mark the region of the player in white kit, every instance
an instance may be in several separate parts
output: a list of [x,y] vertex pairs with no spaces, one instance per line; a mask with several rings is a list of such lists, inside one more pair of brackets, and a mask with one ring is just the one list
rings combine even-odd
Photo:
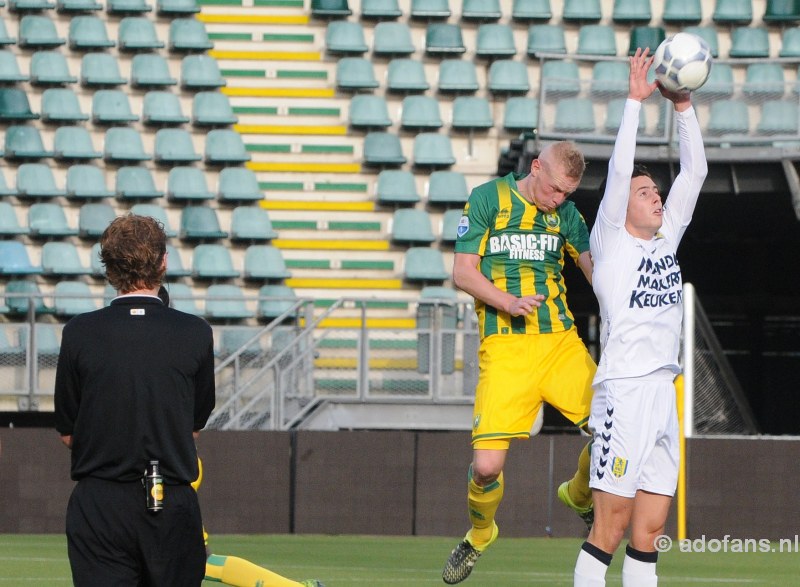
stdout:
[[[653,58],[639,49],[630,60],[629,94],[611,158],[605,191],[589,241],[594,262],[593,287],[599,302],[601,318],[601,356],[594,382],[594,394],[589,424],[594,436],[590,477],[595,509],[595,523],[577,558],[574,576],[574,587],[604,587],[606,570],[627,529],[632,527],[622,571],[623,587],[649,587],[657,585],[655,538],[663,532],[678,476],[678,423],[673,379],[680,371],[678,360],[682,315],[682,278],[675,252],[692,216],[707,169],[701,133],[688,93],[673,93],[646,79]],[[680,171],[663,206],[658,188],[646,169],[633,165],[641,104],[658,88],[663,96],[673,102],[679,139]]]

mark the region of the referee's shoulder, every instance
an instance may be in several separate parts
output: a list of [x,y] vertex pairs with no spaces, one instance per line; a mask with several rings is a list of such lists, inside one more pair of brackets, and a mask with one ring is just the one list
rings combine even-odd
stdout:
[[212,333],[212,329],[209,323],[201,317],[178,310],[170,307],[164,309],[169,320],[173,321],[176,325],[180,325],[187,328],[192,328],[202,332]]

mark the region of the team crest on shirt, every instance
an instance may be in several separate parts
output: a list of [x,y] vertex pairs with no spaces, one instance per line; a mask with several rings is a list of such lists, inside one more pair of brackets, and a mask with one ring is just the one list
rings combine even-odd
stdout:
[[460,218],[457,227],[457,237],[462,237],[468,232],[469,228],[469,220],[468,216],[464,215]]
[[479,413],[478,415],[475,416],[473,423],[473,430],[477,429],[479,425],[481,417]]
[[612,472],[615,477],[620,478],[626,474],[628,466],[628,460],[624,458],[618,457],[614,457],[612,461]]
[[555,229],[559,227],[560,223],[560,216],[555,213],[549,213],[544,216],[544,221],[547,227],[551,229]]

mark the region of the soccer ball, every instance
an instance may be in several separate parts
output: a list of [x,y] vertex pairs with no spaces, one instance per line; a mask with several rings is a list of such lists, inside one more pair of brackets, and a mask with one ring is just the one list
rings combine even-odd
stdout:
[[708,44],[700,37],[690,33],[680,32],[662,42],[656,50],[654,57],[655,76],[666,89],[677,92],[692,91],[697,89],[705,83],[710,73],[712,62],[712,57]]

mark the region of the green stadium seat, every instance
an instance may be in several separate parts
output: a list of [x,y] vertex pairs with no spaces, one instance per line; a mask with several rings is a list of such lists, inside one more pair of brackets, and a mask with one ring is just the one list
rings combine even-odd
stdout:
[[162,88],[177,85],[178,81],[171,74],[166,60],[161,55],[144,53],[139,53],[134,56],[131,62],[131,72],[130,83],[133,88]]
[[420,130],[441,128],[443,125],[439,108],[439,103],[435,98],[415,95],[404,98],[402,104],[402,110],[400,123],[402,128],[407,129],[420,129]]
[[413,164],[418,167],[448,167],[456,163],[455,157],[453,156],[452,147],[449,136],[435,133],[420,133],[414,138],[413,157]]
[[705,40],[709,47],[712,57],[717,58],[719,55],[719,41],[716,28],[712,26],[686,26],[684,31],[695,35]]
[[170,52],[205,51],[213,48],[213,44],[209,38],[204,23],[194,18],[177,18],[172,20],[169,26],[167,46]]
[[565,29],[560,25],[554,24],[536,24],[530,26],[528,30],[527,53],[530,57],[535,57],[543,53],[549,53],[566,54],[567,51],[566,46]]
[[28,80],[29,76],[22,74],[20,70],[14,53],[9,50],[0,50],[0,82],[5,83],[19,82]]
[[445,280],[449,277],[449,273],[445,269],[444,260],[441,251],[428,247],[411,247],[406,251],[404,261],[404,278],[409,281],[420,282],[441,282]]
[[457,238],[457,228],[463,213],[462,209],[447,209],[443,215],[441,225],[441,231],[439,239],[442,243],[453,244]]
[[753,19],[753,15],[752,0],[716,0],[715,8],[712,14],[712,19],[716,24],[725,25],[749,25]]
[[86,203],[81,206],[79,213],[79,237],[89,239],[95,239],[99,238],[111,222],[116,218],[116,214],[112,206],[106,203]]
[[[0,243],[0,275],[8,276],[23,275],[28,275],[41,273],[41,267],[32,265],[26,247],[22,242],[14,240],[2,240]],[[15,300],[6,297],[6,305],[12,309],[12,304]],[[8,291],[11,283],[6,284],[6,293],[12,293]],[[27,310],[27,303],[23,299],[24,306]]]
[[311,0],[311,17],[324,19],[331,18],[345,18],[353,13],[348,4],[348,0]]
[[228,129],[216,129],[208,132],[205,142],[204,158],[207,165],[233,165],[251,160],[251,156],[247,151],[242,138],[238,132]]
[[252,170],[242,167],[226,167],[220,171],[218,179],[218,196],[220,201],[225,202],[238,202],[259,201],[263,199],[263,195],[259,186],[257,178],[255,174]]
[[421,199],[418,193],[414,176],[410,171],[400,170],[384,170],[379,173],[376,184],[376,198],[378,203],[382,205],[397,205],[414,204],[420,201]]
[[152,6],[145,0],[106,0],[107,4],[107,13],[114,15],[141,14],[149,12],[153,10]]
[[20,225],[16,215],[15,208],[8,202],[4,201],[0,201],[0,233],[3,237],[19,235],[25,235],[29,232],[27,227]]
[[125,92],[118,90],[99,89],[95,91],[92,97],[92,122],[97,125],[125,124],[131,122],[135,122],[139,120],[139,116],[133,113],[128,100],[128,96]]
[[758,134],[771,136],[774,135],[798,135],[798,105],[796,100],[789,101],[777,100],[768,100],[761,104],[761,116],[756,129]]
[[513,33],[511,27],[505,24],[491,23],[493,24],[483,24],[479,26],[477,34],[476,49],[476,56],[483,58],[496,58],[509,57],[515,55],[517,51],[515,46]]
[[246,302],[244,298],[244,294],[238,286],[229,284],[213,284],[208,287],[206,294],[205,314],[206,318],[214,320],[235,320],[246,319],[254,317],[255,313],[247,309]]
[[31,205],[28,210],[28,221],[29,235],[33,238],[60,238],[78,235],[77,229],[71,227],[68,223],[62,206],[58,204],[47,202],[44,203],[40,202]]
[[[9,309],[9,313],[19,315],[28,313],[29,309],[29,300],[33,302],[35,314],[39,315],[44,314],[52,313],[52,308],[46,305],[40,289],[36,281],[11,279],[6,283],[5,292],[5,302]],[[26,297],[16,297],[11,294],[20,294]],[[4,259],[4,255],[0,255],[0,259]],[[36,274],[41,272],[40,266]]]
[[168,200],[172,201],[185,200],[209,200],[214,199],[214,194],[209,191],[208,188],[205,175],[201,169],[190,167],[172,167],[168,173],[166,195]]
[[385,98],[381,96],[376,96],[369,94],[360,94],[353,97],[350,103],[348,120],[351,127],[359,129],[379,129],[388,127],[392,125],[391,119],[389,118],[388,109]]
[[628,54],[633,56],[638,48],[650,48],[651,55],[666,37],[666,33],[663,27],[638,26],[631,29]]
[[[177,248],[167,243],[166,254],[167,252],[167,272],[166,274],[168,278],[175,277],[186,277],[191,275],[191,271],[184,266],[180,253]],[[171,286],[169,286],[171,295],[173,292]]]
[[228,237],[228,233],[221,230],[219,220],[215,209],[202,205],[188,205],[182,208],[179,234],[179,238],[186,241],[199,240],[216,240]]
[[199,92],[193,97],[191,121],[193,125],[198,127],[209,126],[231,125],[238,123],[238,118],[234,113],[229,100],[227,96],[219,92]]
[[512,11],[511,16],[514,21],[523,22],[546,22],[551,20],[553,16],[550,0],[514,0],[512,7]]
[[0,121],[20,121],[38,119],[40,115],[32,112],[27,93],[23,90],[16,88],[0,88]]
[[368,59],[353,57],[346,57],[338,60],[336,66],[336,87],[340,90],[350,91],[367,90],[376,88],[380,85],[375,77],[372,63]]
[[283,284],[268,284],[261,287],[258,295],[259,299],[257,309],[257,315],[259,319],[271,320],[279,317],[284,313],[290,310],[296,302],[298,298],[293,289]]
[[781,48],[779,53],[779,57],[784,58],[795,58],[800,57],[800,27],[792,27],[784,30],[781,37]]
[[154,159],[157,164],[167,165],[189,163],[202,160],[202,158],[195,150],[191,134],[187,131],[182,129],[170,128],[164,128],[157,131],[155,137]]
[[383,57],[406,56],[410,55],[416,51],[412,41],[410,29],[405,23],[389,22],[382,22],[375,25],[373,36],[373,55]]
[[249,245],[245,252],[243,277],[247,280],[259,280],[263,281],[276,280],[281,280],[290,277],[291,273],[287,270],[285,262],[281,253],[280,249],[270,245],[259,245]]
[[436,56],[450,56],[465,53],[467,48],[464,45],[461,28],[457,24],[437,23],[433,23],[428,25],[425,38],[425,51],[427,55]]
[[28,126],[13,125],[6,128],[5,145],[5,157],[11,159],[39,159],[53,156],[53,152],[45,148],[43,142],[41,135],[36,127]]
[[182,88],[191,90],[212,89],[222,87],[226,85],[225,79],[221,76],[219,68],[215,59],[207,55],[188,55],[181,60],[181,79],[180,84]]
[[18,198],[34,199],[51,198],[65,195],[65,191],[57,188],[53,174],[50,166],[38,163],[24,163],[17,168],[16,183],[16,194]]
[[614,4],[612,14],[612,19],[614,23],[627,25],[634,24],[646,25],[652,20],[652,14],[650,0],[614,0]]
[[428,205],[445,206],[457,205],[461,208],[467,202],[469,195],[469,191],[465,176],[459,172],[439,170],[431,173],[428,179],[426,188]]
[[[183,283],[169,283],[165,284],[170,296],[170,304],[173,308],[186,313],[200,317],[203,313],[199,310],[191,288],[187,285]],[[167,274],[169,278],[169,267]]]
[[363,146],[363,161],[364,165],[381,167],[386,166],[398,166],[406,163],[407,159],[403,154],[400,141],[397,135],[384,132],[371,132],[366,135]]
[[627,95],[629,87],[629,64],[621,61],[598,61],[593,67],[592,71],[591,92],[592,97],[602,100],[614,96]]
[[132,206],[130,212],[137,215],[151,217],[155,219],[163,225],[165,233],[169,238],[177,237],[178,233],[172,227],[166,212],[165,208],[157,204],[150,204],[140,203]]
[[70,242],[53,241],[45,243],[42,247],[41,258],[42,274],[49,277],[68,276],[75,276],[88,275],[90,271],[81,261],[76,246]]
[[800,20],[800,1],[796,0],[767,0],[763,21],[768,24],[777,24],[782,25],[796,23]]
[[579,29],[577,51],[578,55],[591,55],[614,56],[617,54],[617,50],[615,33],[613,27],[609,25],[588,24],[583,26]]
[[73,50],[84,50],[101,49],[113,47],[117,44],[108,37],[104,20],[94,16],[79,15],[73,17],[70,21],[68,35],[68,46]]
[[770,56],[770,48],[767,28],[762,27],[734,27],[731,33],[731,44],[729,53],[729,57],[734,58],[766,58]]
[[62,14],[75,13],[79,13],[102,10],[103,6],[95,0],[56,0],[56,11]]
[[239,277],[239,272],[233,266],[229,250],[225,245],[217,244],[202,244],[195,246],[193,251],[192,266],[192,277],[196,279],[223,279]]
[[57,6],[53,3],[46,0],[9,0],[8,7],[10,12],[17,12],[38,11],[51,10]]
[[200,12],[200,8],[196,0],[156,0],[156,13],[160,16],[183,16],[195,14]]
[[703,17],[702,12],[701,0],[665,0],[664,9],[662,15],[662,19],[665,24],[678,26],[697,25],[701,23]]
[[489,103],[487,98],[460,96],[455,98],[453,103],[452,120],[452,128],[458,130],[486,130],[494,127],[494,121]]
[[7,45],[12,45],[16,44],[16,38],[10,36],[7,30],[4,19],[0,19],[0,46]]
[[706,83],[695,91],[695,95],[710,99],[728,98],[732,96],[734,91],[734,75],[732,66],[727,63],[721,63],[717,62],[712,67]]
[[396,243],[411,245],[422,243],[431,243],[436,240],[431,227],[431,218],[425,210],[413,208],[401,208],[394,212],[391,223],[391,240]]
[[564,0],[564,6],[562,18],[565,22],[583,23],[592,22],[599,22],[602,18],[600,0]]
[[58,36],[53,20],[46,16],[35,15],[27,14],[20,19],[19,30],[18,47],[25,49],[49,48],[61,46],[65,44],[66,40]]
[[403,15],[403,11],[399,8],[398,0],[362,0],[361,5],[361,18],[365,20],[391,20],[396,19]]
[[450,59],[445,59],[440,62],[439,69],[438,91],[441,93],[475,93],[480,87],[477,77],[475,65],[472,60]]
[[574,96],[580,93],[581,89],[581,84],[579,74],[579,69],[577,63],[573,61],[550,60],[544,62],[541,72],[541,83],[544,97],[550,99]]
[[115,181],[115,194],[118,199],[127,200],[152,199],[161,197],[164,195],[163,191],[157,190],[150,170],[145,167],[125,166],[117,170]]
[[[30,80],[32,85],[37,86],[63,85],[76,83],[79,79],[75,76],[71,75],[64,55],[57,51],[38,51],[32,54],[30,65]],[[2,64],[2,51],[0,51],[0,72],[5,69]]]
[[326,29],[325,42],[326,51],[332,55],[358,55],[366,53],[369,49],[365,41],[363,28],[360,23],[344,21],[332,21]]
[[54,312],[56,316],[67,318],[99,309],[89,286],[86,282],[65,280],[57,283],[54,289]]
[[424,92],[428,90],[430,86],[426,78],[424,68],[422,62],[411,59],[402,58],[390,61],[387,74],[387,90],[391,92],[403,93]]
[[81,126],[63,126],[56,129],[54,137],[54,158],[63,161],[100,159],[103,153],[95,150],[90,134],[87,129]]
[[41,104],[41,118],[43,122],[54,123],[68,123],[79,122],[89,120],[89,115],[82,111],[76,95],[72,90],[64,88],[48,88],[42,93]]
[[99,242],[92,244],[90,252],[89,274],[95,277],[104,277],[106,272],[100,256],[101,251],[101,247]]
[[86,53],[81,60],[80,80],[82,85],[87,87],[100,86],[116,86],[123,85],[127,82],[120,74],[119,66],[117,60],[113,55],[105,53]]
[[142,161],[151,160],[152,156],[144,151],[141,136],[135,129],[127,127],[112,127],[107,130],[105,135],[104,154],[103,156],[106,161],[113,162]]
[[746,75],[744,84],[742,88],[742,92],[745,97],[762,101],[766,99],[778,99],[783,96],[785,89],[785,85],[784,70],[782,64],[771,62],[764,62],[762,63],[752,63],[746,66]]
[[273,228],[267,210],[257,206],[239,206],[234,209],[232,213],[230,237],[231,241],[243,241],[252,243],[271,240],[277,238],[278,235]]
[[429,21],[433,20],[446,19],[450,17],[451,13],[448,0],[412,0],[410,15],[412,19]]
[[750,127],[748,108],[746,103],[740,100],[719,100],[711,103],[710,108],[709,121],[706,129],[708,133],[716,136],[731,135],[729,134],[746,135],[749,133]]
[[92,165],[82,164],[73,165],[67,170],[66,187],[67,197],[71,199],[99,199],[113,197],[114,193],[107,188],[104,173],[101,169]]
[[555,117],[554,128],[557,132],[570,133],[591,133],[595,131],[595,122],[592,101],[586,98],[566,98],[561,100],[557,104]]
[[521,132],[532,131],[538,127],[539,108],[537,99],[524,97],[511,97],[506,101],[503,122],[503,128],[511,132]]
[[[35,325],[35,338],[36,352],[40,362],[47,364],[47,367],[52,367],[55,363],[59,354],[60,346],[56,330],[58,326],[51,324],[45,324],[39,323]],[[29,329],[25,328],[19,331],[20,343],[23,347],[27,348],[27,340]],[[54,312],[54,309],[49,309],[50,314]]]
[[[615,136],[620,127],[626,101],[626,98],[617,98],[607,102],[605,109],[605,116],[604,131],[610,135],[609,140]],[[646,128],[646,108],[640,108],[638,130],[641,134]]]
[[495,94],[510,94],[514,93],[525,94],[530,90],[530,86],[526,64],[518,61],[506,60],[499,60],[492,63],[489,69],[488,84],[489,91]]
[[259,337],[256,336],[260,333],[261,329],[248,327],[234,326],[236,327],[225,328],[217,330],[219,334],[219,348],[217,352],[220,358],[225,358],[235,353],[239,352],[240,359],[254,360],[265,352]]
[[440,366],[442,374],[451,374],[455,372],[455,363],[456,331],[458,320],[457,294],[452,288],[437,286],[426,286],[421,291],[416,317],[416,328],[421,331],[417,336],[417,373],[429,373],[431,360],[431,337],[430,330],[433,326],[434,314],[440,305],[441,322],[440,327],[451,332],[442,333],[440,341]]
[[118,34],[118,44],[120,51],[137,51],[158,49],[165,47],[165,43],[158,38],[153,21],[146,17],[136,17],[132,16],[123,18],[119,23]]
[[499,0],[463,0],[462,7],[461,19],[467,21],[480,21],[485,22],[498,20],[503,16]]
[[190,121],[189,117],[183,114],[178,96],[170,92],[158,91],[150,91],[145,94],[143,102],[142,122],[146,125],[155,126],[180,125]]

